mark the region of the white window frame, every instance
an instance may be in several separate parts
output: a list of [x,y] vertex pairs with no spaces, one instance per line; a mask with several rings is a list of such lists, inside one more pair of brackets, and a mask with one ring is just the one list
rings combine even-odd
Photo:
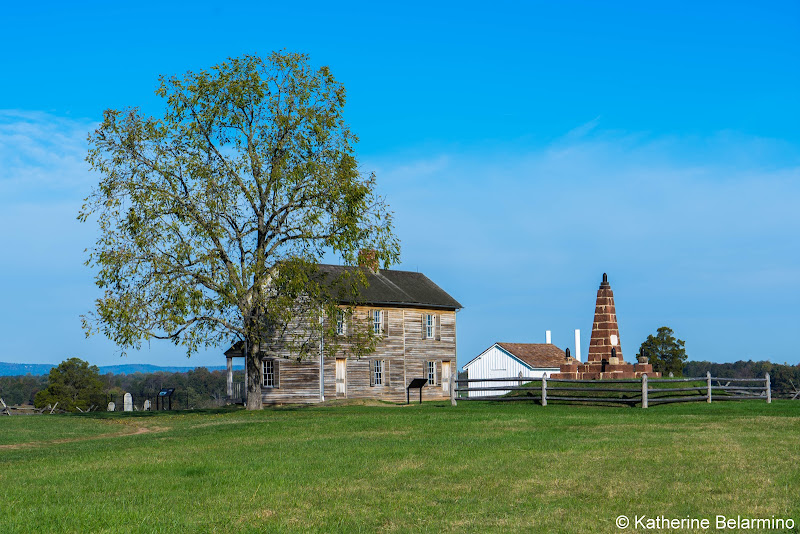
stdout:
[[373,333],[378,335],[382,335],[384,330],[383,326],[384,324],[384,315],[383,310],[373,310],[372,315]]
[[[427,363],[426,376],[428,380],[428,385],[435,386],[436,384],[436,361],[428,361]],[[434,380],[431,380],[431,376],[432,378]]]
[[342,310],[338,310],[336,317],[336,331],[337,335],[346,335],[345,312]]
[[271,359],[266,360],[262,360],[262,383],[263,387],[268,388],[275,388],[275,361]]
[[374,360],[374,372],[373,381],[375,386],[382,386],[383,384],[384,363],[383,360]]
[[436,319],[434,314],[426,314],[425,325],[425,335],[426,339],[435,339]]

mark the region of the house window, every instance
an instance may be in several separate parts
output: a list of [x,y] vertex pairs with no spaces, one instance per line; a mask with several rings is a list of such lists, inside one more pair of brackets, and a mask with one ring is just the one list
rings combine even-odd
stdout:
[[441,323],[440,316],[436,314],[430,314],[425,313],[421,314],[422,320],[422,339],[431,339],[440,340]]
[[427,376],[429,385],[436,385],[436,363],[433,361],[427,361]]
[[381,310],[373,310],[373,330],[374,334],[380,335],[383,330],[383,314]]
[[262,360],[262,366],[263,386],[270,388],[276,387],[275,372],[275,360]]
[[374,385],[383,385],[383,360],[375,360],[373,370],[374,373],[373,380]]
[[336,325],[336,331],[337,335],[345,335],[345,316],[344,311],[340,310],[337,312]]

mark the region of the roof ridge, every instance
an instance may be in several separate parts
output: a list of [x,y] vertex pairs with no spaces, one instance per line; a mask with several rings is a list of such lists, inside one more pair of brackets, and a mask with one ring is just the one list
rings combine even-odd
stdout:
[[518,345],[550,345],[557,346],[552,343],[534,343],[506,342],[496,342],[497,344]]
[[[415,304],[456,310],[462,308],[461,304],[423,273],[388,269],[375,271],[364,267],[344,265],[318,264],[320,273],[324,276],[331,276],[330,281],[336,283],[335,278],[340,274],[361,272],[367,279],[358,284],[358,290],[364,303],[370,303],[374,304],[395,302],[399,305],[406,305]],[[344,296],[343,301],[351,302],[350,297]]]
[[[397,273],[401,273],[418,274],[427,278],[425,274],[419,271],[415,271],[396,269],[378,269],[375,273],[379,273],[385,271]],[[333,267],[350,268],[363,268],[367,269],[369,268],[357,265],[347,265],[327,264],[321,263],[317,266]]]
[[378,272],[373,273],[376,277],[378,279],[384,283],[384,284],[389,285],[404,295],[407,299],[413,299],[413,296],[411,295],[405,290],[386,277],[381,274],[379,270]]

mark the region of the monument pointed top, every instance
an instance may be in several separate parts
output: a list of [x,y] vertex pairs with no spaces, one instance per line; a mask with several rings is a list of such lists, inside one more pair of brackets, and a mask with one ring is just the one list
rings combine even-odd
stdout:
[[602,282],[600,286],[601,289],[606,289],[610,288],[610,283],[609,285],[607,274],[605,273],[603,273],[603,277]]

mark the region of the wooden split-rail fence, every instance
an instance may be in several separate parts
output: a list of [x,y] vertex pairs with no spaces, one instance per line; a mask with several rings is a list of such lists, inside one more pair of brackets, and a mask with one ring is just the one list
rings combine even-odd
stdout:
[[654,404],[685,402],[758,399],[771,403],[771,387],[769,374],[760,379],[727,378],[713,377],[708,372],[705,377],[663,378],[649,378],[645,375],[638,379],[617,379],[587,380],[520,377],[465,379],[455,379],[453,402],[462,401],[533,401],[545,406],[552,402],[585,403],[601,404],[606,403],[640,405],[643,409]]

